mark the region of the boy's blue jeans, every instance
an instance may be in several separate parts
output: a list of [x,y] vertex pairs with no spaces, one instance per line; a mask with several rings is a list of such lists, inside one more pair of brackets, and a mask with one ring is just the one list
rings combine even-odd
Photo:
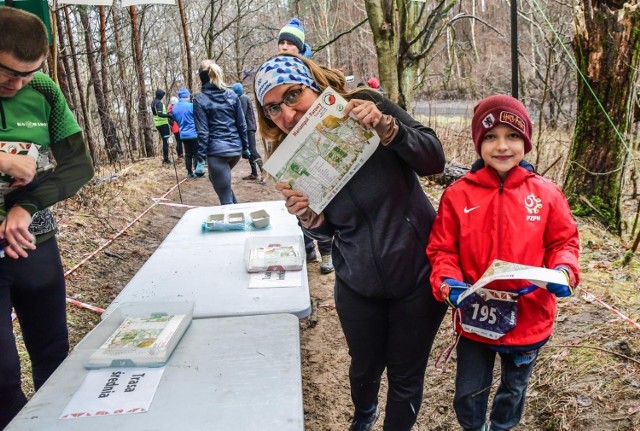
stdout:
[[526,390],[535,362],[535,358],[527,364],[516,366],[514,359],[514,354],[501,353],[491,349],[489,345],[470,340],[461,336],[457,348],[457,362],[456,385],[453,406],[462,429],[466,431],[480,431],[485,424],[488,403],[493,377],[493,371],[496,354],[500,355],[501,365],[501,382],[494,397],[490,417],[491,431],[508,431],[519,423],[524,409]]

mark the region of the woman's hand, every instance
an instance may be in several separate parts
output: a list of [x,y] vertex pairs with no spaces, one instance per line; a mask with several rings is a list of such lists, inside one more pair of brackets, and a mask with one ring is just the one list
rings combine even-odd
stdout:
[[309,205],[309,199],[301,191],[291,189],[291,187],[288,183],[278,182],[276,185],[276,189],[285,197],[285,206],[290,214],[297,216],[303,225],[308,228],[312,228],[322,223],[324,219],[323,213],[319,215],[312,211]]
[[353,117],[364,127],[368,129],[376,129],[376,128],[382,119],[383,115],[376,105],[372,101],[356,99],[352,99],[347,104],[344,112],[345,116],[352,114]]
[[311,209],[308,208],[309,202],[308,198],[300,191],[291,189],[291,187],[288,183],[278,182],[276,185],[276,190],[282,194],[285,199],[285,205],[289,213],[298,216],[304,215],[306,211]]
[[345,115],[352,115],[361,125],[367,129],[376,131],[380,137],[382,143],[385,145],[391,142],[397,133],[398,127],[395,120],[391,115],[383,114],[372,101],[356,99],[352,99],[347,104],[344,111]]

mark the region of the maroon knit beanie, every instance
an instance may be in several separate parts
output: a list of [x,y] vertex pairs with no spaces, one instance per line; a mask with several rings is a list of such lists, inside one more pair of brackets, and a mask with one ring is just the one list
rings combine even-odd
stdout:
[[507,125],[520,132],[524,140],[524,148],[525,154],[531,151],[532,147],[531,141],[532,125],[530,118],[525,107],[519,100],[507,95],[494,95],[481,100],[475,107],[471,126],[472,132],[472,136],[477,153],[480,154],[481,144],[486,133],[498,125],[503,124]]

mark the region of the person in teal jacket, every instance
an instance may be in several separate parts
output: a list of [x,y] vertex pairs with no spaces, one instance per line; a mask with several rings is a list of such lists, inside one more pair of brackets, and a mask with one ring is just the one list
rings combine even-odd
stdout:
[[[46,75],[39,72],[48,54],[48,40],[46,28],[37,16],[11,7],[0,7],[0,27],[3,33],[0,39],[0,141],[4,143],[0,156],[0,171],[13,179],[9,189],[5,189],[2,206],[7,215],[0,222],[0,239],[4,244],[5,257],[0,260],[0,430],[6,426],[27,401],[21,386],[20,360],[14,338],[11,315],[11,308],[15,310],[31,363],[34,386],[37,391],[68,354],[69,344],[66,320],[66,297],[64,273],[55,235],[57,228],[55,220],[48,207],[75,194],[93,175],[93,165],[85,145],[81,129],[73,116],[59,87]],[[34,145],[38,147],[37,161],[28,155],[11,154],[14,148]],[[47,159],[48,152],[55,158],[55,168],[51,168],[54,162]]]

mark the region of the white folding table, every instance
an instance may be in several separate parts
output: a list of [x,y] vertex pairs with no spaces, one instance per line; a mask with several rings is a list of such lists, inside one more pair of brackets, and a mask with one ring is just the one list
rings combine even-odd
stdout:
[[[306,262],[303,266],[300,286],[279,288],[248,288],[250,275],[246,270],[243,259],[246,238],[255,235],[266,236],[303,235],[296,219],[285,210],[284,201],[268,201],[191,209],[187,211],[162,243],[106,310],[105,318],[119,303],[141,301],[191,301],[195,303],[194,318],[282,313],[291,313],[302,319],[310,314],[311,309]],[[265,229],[251,229],[235,231],[202,231],[201,226],[210,214],[225,214],[243,212],[247,218],[249,213],[260,209],[266,210],[270,216],[270,226]]]
[[[298,319],[289,313],[256,316],[247,316],[193,320],[168,362],[148,412],[133,414],[59,419],[62,412],[88,372],[82,365],[84,351],[78,346],[7,427],[4,431],[112,431],[116,430],[161,431],[189,430],[194,431],[224,430],[243,431],[299,431],[304,429]],[[85,339],[91,339],[91,332]]]

